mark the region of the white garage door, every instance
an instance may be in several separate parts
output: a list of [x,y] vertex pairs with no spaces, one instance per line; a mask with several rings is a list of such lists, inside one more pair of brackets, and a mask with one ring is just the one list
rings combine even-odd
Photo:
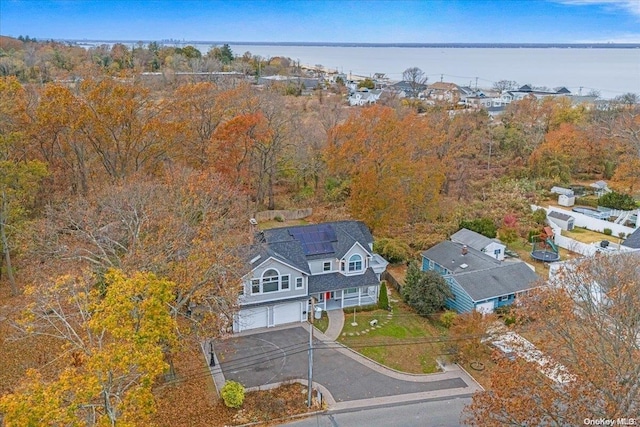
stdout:
[[485,314],[492,313],[494,309],[494,301],[484,302],[486,303],[477,304],[476,307],[476,311],[481,312],[479,313]]
[[251,329],[267,327],[267,323],[268,307],[258,307],[260,308],[248,309],[244,309],[239,311],[237,318],[236,324],[233,331],[239,332]]
[[301,321],[301,302],[295,302],[291,303],[283,304],[274,306],[274,325],[280,325],[288,323],[299,322]]

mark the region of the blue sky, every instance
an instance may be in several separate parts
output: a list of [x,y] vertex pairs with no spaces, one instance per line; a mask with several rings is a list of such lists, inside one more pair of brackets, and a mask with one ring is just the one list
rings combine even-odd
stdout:
[[40,39],[74,39],[147,41],[173,39],[189,41],[272,42],[449,43],[479,42],[510,43],[640,42],[640,0],[433,0],[409,1],[289,0],[285,1],[231,0],[196,1],[184,0],[0,0],[0,34],[12,36],[27,35]]

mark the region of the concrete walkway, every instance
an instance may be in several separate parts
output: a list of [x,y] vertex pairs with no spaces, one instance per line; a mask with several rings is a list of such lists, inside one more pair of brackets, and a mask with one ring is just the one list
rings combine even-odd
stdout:
[[344,324],[344,314],[342,309],[335,309],[327,311],[328,319],[328,327],[324,334],[323,341],[336,341],[339,337],[343,328]]

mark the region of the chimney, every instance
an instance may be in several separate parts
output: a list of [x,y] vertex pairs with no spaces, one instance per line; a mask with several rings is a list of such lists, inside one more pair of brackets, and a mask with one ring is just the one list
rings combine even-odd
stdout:
[[468,250],[467,245],[463,245],[461,252],[461,253],[463,256],[467,254],[468,252]]

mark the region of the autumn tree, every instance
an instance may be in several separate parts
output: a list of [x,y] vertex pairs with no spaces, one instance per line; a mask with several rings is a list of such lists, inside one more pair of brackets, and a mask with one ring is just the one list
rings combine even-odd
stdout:
[[493,376],[491,389],[474,395],[472,404],[466,409],[469,424],[486,426],[519,425],[578,425],[588,418],[616,419],[633,417],[640,412],[640,258],[634,254],[611,254],[611,255],[580,259],[564,265],[552,282],[554,286],[544,288],[523,299],[519,317],[526,322],[523,326],[535,332],[535,345],[551,360],[564,366],[567,374],[563,378],[542,373],[538,364],[519,359],[515,362],[505,362]]
[[443,180],[440,164],[418,117],[411,113],[401,118],[396,111],[386,107],[374,106],[352,114],[344,123],[337,126],[331,131],[325,157],[330,173],[340,180],[348,180],[350,194],[346,205],[353,216],[364,221],[372,230],[384,232],[394,225],[424,220],[437,213],[440,190]]
[[148,422],[155,409],[152,387],[160,375],[168,368],[165,357],[175,342],[176,324],[167,305],[173,300],[173,284],[149,274],[138,273],[128,276],[117,270],[109,270],[102,277],[90,275],[60,278],[30,291],[36,301],[26,309],[19,326],[24,333],[56,337],[66,351],[62,356],[69,364],[52,383],[43,381],[37,372],[31,371],[24,382],[15,392],[0,399],[0,406],[6,425],[137,425]]

